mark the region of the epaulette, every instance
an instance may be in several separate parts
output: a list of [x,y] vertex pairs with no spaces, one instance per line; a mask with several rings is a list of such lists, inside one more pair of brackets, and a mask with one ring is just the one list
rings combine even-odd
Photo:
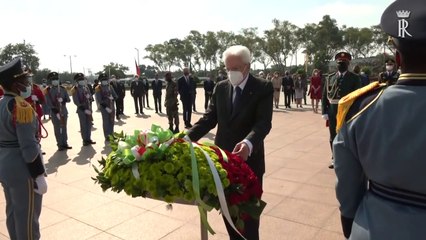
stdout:
[[333,73],[328,74],[327,78],[329,78],[337,74],[337,72],[333,72]]
[[34,115],[34,110],[30,104],[21,97],[17,95],[14,99],[15,101],[15,105],[12,112],[14,120],[18,123],[25,124],[30,123],[33,121]]
[[100,85],[98,85],[97,87],[96,85],[95,92],[100,92],[102,90]]
[[43,91],[43,94],[46,95],[50,89],[50,86],[46,87]]
[[76,91],[76,86],[73,86],[71,89],[71,95],[74,95]]
[[[344,97],[340,99],[338,106],[338,110],[336,118],[337,121],[336,130],[338,132],[345,122],[349,121],[358,116],[366,109],[375,101],[377,100],[386,86],[385,84],[381,84],[377,82],[374,82],[364,87],[359,89],[352,92]],[[365,101],[358,101],[366,98],[368,104],[365,104]]]

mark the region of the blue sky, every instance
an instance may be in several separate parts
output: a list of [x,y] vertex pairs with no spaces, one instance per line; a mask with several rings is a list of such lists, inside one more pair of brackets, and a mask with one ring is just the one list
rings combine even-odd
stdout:
[[252,27],[259,27],[259,32],[271,28],[273,19],[287,20],[301,27],[307,23],[316,23],[320,21],[323,15],[327,14],[336,19],[339,25],[362,27],[368,27],[379,23],[382,12],[394,0],[377,0],[373,1],[361,0],[356,1],[340,0],[300,0],[296,1],[282,0],[184,0],[177,1],[169,0],[60,0],[16,0],[10,1],[4,0],[1,4],[0,22],[8,24],[2,24],[2,32],[0,40],[0,47],[10,43],[14,43],[26,41],[34,45],[41,59],[41,67],[59,71],[69,71],[69,59],[63,55],[73,55],[73,71],[99,71],[103,65],[113,61],[127,65],[134,72],[135,48],[139,48],[141,63],[151,64],[143,59],[145,46],[151,43],[160,43],[174,37],[182,38],[186,36],[190,30],[197,30],[201,32],[222,30],[238,32],[241,28]]

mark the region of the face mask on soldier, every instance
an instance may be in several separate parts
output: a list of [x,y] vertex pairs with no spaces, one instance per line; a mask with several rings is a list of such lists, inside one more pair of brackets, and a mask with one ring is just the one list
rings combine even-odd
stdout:
[[339,62],[338,65],[338,70],[340,73],[344,73],[345,72],[348,70],[348,63],[344,62]]
[[386,65],[386,70],[388,71],[392,71],[394,68],[394,66],[392,65]]

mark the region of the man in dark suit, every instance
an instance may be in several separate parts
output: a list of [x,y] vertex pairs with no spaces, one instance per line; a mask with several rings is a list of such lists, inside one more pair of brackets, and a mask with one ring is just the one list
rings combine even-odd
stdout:
[[145,89],[143,83],[139,77],[138,75],[135,75],[134,79],[131,84],[131,87],[130,92],[131,90],[131,95],[134,99],[135,110],[135,114],[139,115],[139,108],[141,114],[144,114],[143,111],[142,96],[143,98]]
[[111,79],[111,85],[114,91],[117,95],[117,99],[115,100],[116,108],[116,116],[117,120],[120,120],[120,115],[123,115],[124,113],[124,107],[125,89],[124,83],[117,80],[116,76],[112,74]]
[[161,101],[162,89],[163,85],[162,81],[158,79],[158,73],[156,73],[155,75],[155,79],[156,80],[152,81],[152,86],[154,101],[155,107],[155,111],[157,114],[159,110],[160,113],[162,113],[161,106]]
[[[204,115],[187,133],[189,137],[192,141],[197,141],[217,125],[217,132],[215,140],[216,145],[235,154],[239,155],[242,159],[246,161],[258,178],[261,185],[265,169],[264,150],[264,139],[271,129],[272,114],[273,88],[271,82],[261,79],[255,77],[249,73],[251,58],[250,52],[245,46],[233,46],[224,51],[223,58],[228,74],[228,81],[222,81],[217,84],[212,96],[210,105],[207,111]],[[259,220],[249,219],[245,221],[245,228],[244,237],[249,240],[259,240]],[[228,232],[232,240],[242,238],[225,222]]]
[[186,129],[192,127],[191,122],[192,106],[194,94],[194,87],[193,89],[194,84],[194,80],[190,75],[189,69],[188,68],[184,68],[183,72],[184,74],[185,75],[178,79],[178,90],[183,107],[183,118]]
[[209,102],[211,98],[215,84],[213,80],[213,75],[212,75],[208,78],[210,79],[205,80],[203,86],[204,84],[205,98],[205,106],[204,104],[205,110],[207,110]]
[[286,71],[282,81],[283,90],[284,94],[284,104],[286,108],[291,108],[291,100],[292,92],[294,88],[294,82],[288,71]]

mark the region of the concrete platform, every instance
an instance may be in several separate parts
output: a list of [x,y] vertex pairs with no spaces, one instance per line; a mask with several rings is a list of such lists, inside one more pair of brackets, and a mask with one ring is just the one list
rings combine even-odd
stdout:
[[[108,192],[104,193],[91,179],[95,174],[91,164],[97,164],[97,160],[110,151],[109,147],[105,145],[102,130],[102,121],[100,112],[94,112],[94,127],[91,138],[98,144],[83,148],[79,130],[79,124],[73,102],[67,106],[70,113],[68,124],[69,143],[74,148],[66,152],[58,152],[50,120],[44,122],[50,136],[42,141],[48,175],[49,189],[43,200],[43,208],[41,218],[41,233],[44,240],[64,239],[69,240],[104,240],[131,239],[194,240],[201,238],[197,207],[175,204],[172,211],[166,209],[166,204],[160,201],[138,198],[132,198],[123,194]],[[328,140],[328,131],[320,114],[314,114],[309,106],[304,105],[304,109],[297,109],[285,110],[281,104],[279,109],[274,109],[273,127],[266,139],[266,173],[264,177],[264,199],[268,204],[261,218],[261,239],[274,240],[299,240],[310,239],[323,240],[343,239],[340,226],[338,206],[334,193],[335,178],[334,171],[327,169],[331,156]],[[127,116],[121,121],[116,122],[116,131],[130,132],[134,129],[147,129],[153,123],[168,127],[166,114],[156,114],[154,109],[144,109],[145,116],[135,116],[132,96],[127,92],[124,111]],[[209,222],[217,234],[208,238],[213,240],[228,239],[222,219],[214,210],[209,216]],[[5,221],[5,203],[3,194],[0,194],[0,240],[8,239]],[[198,88],[197,103],[198,113],[193,114],[193,123],[202,116],[204,109],[204,91]],[[214,139],[214,129],[205,140]],[[150,91],[150,107],[154,108],[154,102]],[[181,117],[181,130],[183,125]]]

